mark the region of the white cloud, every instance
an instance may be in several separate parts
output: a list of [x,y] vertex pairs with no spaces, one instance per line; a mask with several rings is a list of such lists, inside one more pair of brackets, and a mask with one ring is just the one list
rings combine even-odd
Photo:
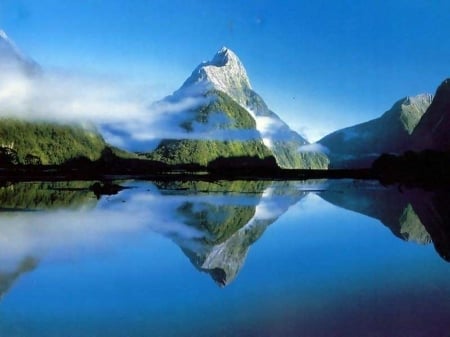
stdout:
[[336,129],[332,126],[323,127],[323,123],[318,123],[314,121],[310,121],[311,125],[315,125],[315,127],[304,126],[300,126],[295,123],[292,126],[293,129],[296,129],[299,134],[310,142],[316,142]]
[[6,115],[37,120],[41,119],[68,122],[90,121],[98,123],[123,120],[125,116],[129,118],[142,118],[145,112],[146,101],[137,98],[132,89],[128,85],[112,83],[110,78],[94,78],[87,76],[71,74],[55,71],[30,75],[18,67],[9,66],[0,67],[1,74],[0,79],[0,109],[2,116]]
[[280,121],[271,117],[261,116],[256,116],[253,114],[256,121],[257,127],[264,136],[269,135],[276,134],[277,132],[283,125]]
[[300,146],[298,150],[300,152],[318,152],[327,154],[329,153],[329,149],[326,147],[322,145],[317,143],[312,143],[314,144],[308,144]]
[[207,103],[211,99],[203,95],[207,88],[203,82],[184,90],[180,90],[165,99],[152,103],[155,98],[143,88],[119,79],[108,77],[96,77],[53,70],[31,75],[26,73],[20,65],[8,64],[0,64],[0,116],[15,117],[33,120],[47,120],[65,123],[84,123],[89,122],[99,126],[106,139],[114,145],[121,146],[137,143],[150,143],[163,138],[181,139],[179,138],[224,140],[231,139],[253,139],[260,136],[253,130],[227,130],[211,132],[216,124],[224,121],[220,113],[207,124],[193,123],[193,130],[189,133],[180,126],[181,122],[195,118],[193,110],[199,106]]

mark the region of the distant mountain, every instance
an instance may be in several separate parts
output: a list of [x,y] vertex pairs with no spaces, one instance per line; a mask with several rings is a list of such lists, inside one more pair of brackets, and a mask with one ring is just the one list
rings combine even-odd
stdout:
[[19,69],[30,75],[39,72],[40,68],[38,64],[34,61],[28,57],[23,54],[15,44],[7,35],[4,31],[0,29],[0,68],[4,71],[8,68],[14,67]]
[[375,159],[384,153],[400,154],[413,148],[413,142],[415,130],[422,123],[421,120],[433,100],[433,96],[428,94],[424,94],[413,97],[406,97],[396,102],[391,109],[386,112],[379,118],[360,124],[342,129],[334,132],[321,139],[318,143],[328,148],[329,152],[328,154],[331,162],[330,166],[334,168],[350,168],[369,167]]
[[[58,123],[51,121],[34,121],[30,119],[14,118],[14,111],[0,111],[0,166],[39,164],[45,165],[54,164],[62,164],[71,160],[83,158],[93,161],[99,159],[105,149],[110,148],[103,138],[93,125],[69,124]],[[32,79],[43,74],[42,70],[38,64],[20,52],[14,42],[8,37],[4,31],[0,29],[0,76],[7,74],[11,76],[22,76]]]
[[450,79],[446,79],[438,88],[433,101],[412,134],[415,150],[420,150],[431,149],[441,151],[450,151]]
[[62,164],[70,160],[82,158],[86,158],[92,161],[99,159],[104,151],[108,146],[105,142],[100,134],[93,128],[83,126],[69,125],[62,125],[50,122],[34,122],[16,119],[6,118],[0,118],[0,163],[4,165],[7,164],[40,164],[44,165],[57,164]]
[[[149,155],[150,158],[162,160],[169,151],[179,161],[192,163],[192,161],[205,163],[222,156],[228,157],[237,156],[255,156],[263,158],[273,154],[280,166],[286,168],[326,168],[328,164],[326,156],[320,153],[300,152],[300,146],[307,144],[306,140],[289,128],[275,113],[268,109],[261,97],[252,90],[246,71],[238,57],[230,50],[223,47],[210,61],[201,63],[179,89],[165,100],[173,103],[184,99],[188,96],[207,99],[200,106],[186,113],[186,118],[180,125],[186,133],[186,139],[166,139],[161,142],[154,152]],[[196,159],[180,154],[187,148],[186,154],[196,154],[195,148],[206,148]],[[174,158],[168,160],[174,162]]]

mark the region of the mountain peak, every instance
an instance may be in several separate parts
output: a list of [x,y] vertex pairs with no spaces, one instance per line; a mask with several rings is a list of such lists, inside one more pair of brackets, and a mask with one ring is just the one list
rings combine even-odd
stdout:
[[416,144],[415,149],[418,150],[432,149],[442,151],[448,151],[450,148],[450,140],[448,131],[450,127],[450,79],[446,79],[439,86],[434,97],[433,101],[424,115],[413,134],[415,139]]
[[433,100],[433,96],[432,94],[424,93],[423,94],[419,94],[415,96],[410,96],[406,97],[403,103],[405,106],[412,105],[419,106],[417,105],[427,104],[427,105],[431,104],[432,100]]
[[8,40],[8,37],[4,30],[0,29],[0,38],[6,40]]
[[442,82],[438,88],[438,91],[447,90],[449,90],[450,88],[450,78],[449,78],[447,79],[446,79]]
[[7,53],[11,55],[15,55],[15,57],[19,58],[23,58],[23,56],[15,44],[8,36],[5,32],[4,30],[0,29],[0,52],[1,56]]
[[7,35],[4,30],[0,29],[0,58],[2,57],[6,57],[18,59],[22,59],[23,57],[21,53],[14,43]]
[[4,30],[0,29],[0,66],[2,67],[7,66],[5,67],[18,66],[29,74],[34,74],[39,73],[40,69],[39,65],[30,58],[23,54],[20,50],[16,45],[13,40],[8,37]]
[[181,88],[182,89],[201,82],[205,82],[216,89],[226,93],[234,99],[240,104],[244,103],[243,92],[252,88],[245,69],[242,63],[234,52],[223,46],[214,56],[210,61],[203,62],[195,69],[191,75],[185,82]]
[[210,62],[206,62],[210,65],[216,66],[217,67],[221,67],[225,66],[229,63],[240,63],[240,67],[242,64],[236,54],[232,51],[226,47],[224,46],[218,51]]

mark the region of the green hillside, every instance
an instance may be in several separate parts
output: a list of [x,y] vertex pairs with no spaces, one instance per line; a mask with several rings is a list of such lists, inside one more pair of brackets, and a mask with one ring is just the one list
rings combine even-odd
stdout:
[[[253,130],[255,139],[245,140],[228,140],[200,139],[168,139],[162,140],[155,150],[150,153],[144,154],[147,158],[172,165],[183,164],[196,164],[205,166],[212,161],[220,157],[239,157],[243,156],[265,158],[272,155],[271,151],[265,146],[256,129],[256,122],[249,113],[226,94],[218,90],[211,90],[204,95],[210,98],[208,103],[195,110],[192,118],[179,125],[187,131],[187,138],[191,132],[194,136],[194,123],[204,124],[213,131],[232,131],[237,133],[242,132],[251,134]],[[212,121],[218,114],[222,115],[222,119]]]
[[299,143],[295,140],[289,141],[285,140],[283,141],[277,141],[273,142],[271,149],[274,155],[279,166],[283,168],[290,169],[327,169],[329,165],[329,159],[326,154],[319,152],[299,152]]
[[264,158],[271,156],[271,152],[266,148],[262,142],[257,140],[245,141],[226,141],[200,140],[193,140],[186,139],[182,140],[163,140],[154,151],[145,155],[149,159],[159,161],[170,165],[181,164],[198,164],[204,166],[215,159],[221,157],[235,157],[244,156]]
[[351,168],[370,167],[374,160],[383,153],[389,153],[400,154],[413,148],[413,141],[416,127],[420,127],[422,115],[425,119],[426,112],[432,101],[432,95],[423,94],[413,97],[406,97],[396,102],[391,109],[386,112],[379,118],[363,123],[336,131],[322,138],[319,143],[329,149],[329,157],[331,161],[330,168]]
[[0,148],[3,159],[7,158],[11,164],[41,164],[46,165],[57,164],[61,164],[71,159],[83,157],[93,160],[100,159],[102,151],[106,148],[106,144],[101,135],[92,128],[85,128],[81,126],[71,126],[47,122],[34,122],[9,118],[0,118]]
[[181,125],[186,131],[191,132],[193,131],[193,122],[196,122],[206,124],[210,121],[211,116],[221,111],[227,118],[228,120],[213,126],[219,129],[229,129],[233,130],[240,129],[247,130],[252,129],[256,129],[256,122],[246,110],[225,93],[218,90],[210,90],[205,95],[205,97],[210,98],[209,102],[196,110],[194,118],[185,122]]

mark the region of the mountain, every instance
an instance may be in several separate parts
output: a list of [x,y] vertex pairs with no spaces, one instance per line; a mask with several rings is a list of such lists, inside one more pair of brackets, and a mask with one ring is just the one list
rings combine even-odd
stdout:
[[438,88],[435,94],[433,101],[412,134],[414,141],[414,149],[419,150],[431,149],[441,151],[450,151],[450,138],[449,134],[450,128],[450,79],[446,79]]
[[4,165],[26,164],[58,165],[74,159],[86,158],[92,161],[99,159],[104,151],[108,146],[105,142],[100,134],[94,128],[78,125],[63,125],[51,122],[37,122],[8,118],[0,118],[0,163]]
[[185,100],[187,95],[190,99],[196,99],[204,103],[200,106],[190,111],[186,111],[183,119],[179,121],[179,128],[182,133],[181,139],[163,139],[152,153],[147,154],[148,158],[170,164],[198,164],[204,166],[215,159],[221,157],[235,157],[240,156],[257,157],[261,159],[272,156],[271,152],[264,144],[257,130],[255,121],[248,112],[233,100],[225,93],[212,89],[205,89],[201,86],[194,85],[194,88],[182,89],[166,99],[173,104],[181,100]]
[[321,139],[318,143],[328,148],[331,163],[330,166],[334,168],[349,168],[370,167],[373,161],[383,153],[402,154],[404,151],[413,149],[413,140],[415,137],[415,130],[422,123],[421,119],[425,114],[430,105],[433,100],[433,96],[428,94],[422,94],[417,96],[404,98],[396,102],[391,109],[386,112],[379,118],[360,124],[342,129],[334,132]]
[[9,68],[15,68],[15,70],[19,70],[24,72],[30,75],[38,73],[40,69],[39,65],[34,61],[23,54],[15,44],[7,35],[4,31],[0,29],[0,68],[3,72]]
[[[328,164],[328,158],[323,153],[300,152],[300,147],[309,143],[292,130],[273,112],[269,109],[263,100],[252,88],[244,66],[236,55],[230,49],[222,48],[210,61],[201,63],[179,89],[171,96],[167,97],[165,101],[173,103],[182,101],[189,97],[200,101],[203,97],[203,103],[199,106],[186,112],[184,121],[180,122],[180,126],[186,134],[185,139],[164,139],[149,157],[153,159],[164,160],[165,154],[172,153],[175,158],[166,160],[205,164],[219,157],[250,156],[264,158],[273,154],[279,166],[286,168],[326,168]],[[198,147],[201,152],[197,158],[192,158],[180,153],[195,154]]]
[[[93,125],[69,124],[63,124],[50,121],[37,121],[4,116],[14,116],[14,111],[0,111],[0,166],[7,166],[21,164],[41,164],[45,165],[54,164],[61,164],[74,159],[85,158],[92,161],[99,159],[105,149],[109,148],[100,134]],[[3,76],[7,75],[5,80],[13,79],[17,76],[31,80],[44,74],[38,64],[21,53],[14,43],[3,30],[0,30],[0,72]]]

